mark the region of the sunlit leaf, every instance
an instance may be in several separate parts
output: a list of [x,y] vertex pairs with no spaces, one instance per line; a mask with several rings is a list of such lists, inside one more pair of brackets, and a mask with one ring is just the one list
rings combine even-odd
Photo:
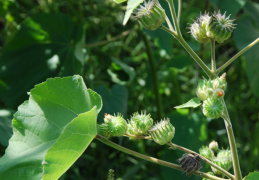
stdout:
[[141,4],[144,0],[128,0],[127,5],[127,7],[123,22],[123,25],[125,25],[128,21],[130,17],[133,12],[134,9]]
[[115,2],[119,4],[124,2],[128,0],[114,0]]
[[195,108],[201,105],[201,103],[199,99],[198,98],[194,98],[189,101],[181,105],[175,107],[176,109],[185,108],[191,108],[189,107]]
[[20,105],[17,113],[15,113],[13,121],[13,135],[9,141],[9,145],[4,156],[0,160],[0,179],[16,180],[18,176],[20,180],[32,180],[45,179],[56,179],[62,175],[85,150],[96,134],[96,117],[102,106],[102,102],[99,95],[86,87],[81,77],[77,75],[72,77],[49,79],[45,82],[35,86],[35,88],[31,90],[29,100]]
[[250,173],[248,173],[250,174],[243,179],[245,180],[258,180],[259,178],[259,172],[255,172],[257,171]]

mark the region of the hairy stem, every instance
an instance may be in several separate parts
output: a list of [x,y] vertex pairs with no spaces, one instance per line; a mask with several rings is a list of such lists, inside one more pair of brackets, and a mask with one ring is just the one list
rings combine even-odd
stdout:
[[218,74],[222,71],[229,65],[234,61],[245,52],[259,42],[259,38],[257,38],[257,39],[248,45],[240,51],[230,59],[223,65],[221,67],[217,69],[217,74]]
[[215,51],[215,40],[211,39],[211,69],[212,73],[214,73],[215,75],[216,71],[216,66]]
[[177,19],[178,17],[177,22],[180,26],[180,22],[181,10],[182,4],[182,0],[178,0],[178,12]]
[[223,173],[225,175],[229,178],[234,180],[234,175],[230,174],[229,172],[218,166],[206,158],[197,153],[196,152],[181,146],[175,144],[171,142],[167,144],[170,146],[171,146],[172,149],[176,149],[189,153],[195,154],[199,156],[203,161],[211,166],[212,166]]
[[154,87],[155,97],[157,109],[157,118],[160,119],[161,119],[162,108],[161,97],[159,91],[159,86],[157,74],[157,71],[155,63],[154,56],[153,56],[151,48],[146,36],[144,33],[140,32],[141,35],[146,48],[147,56],[148,54],[148,59],[151,69],[151,75],[154,83]]
[[178,22],[176,15],[175,8],[173,2],[173,0],[167,0],[167,1],[169,5],[171,14],[175,28],[178,35],[181,36],[181,33]]
[[232,126],[228,112],[225,102],[224,103],[224,109],[222,118],[224,119],[227,132],[230,146],[232,157],[233,163],[233,167],[235,176],[235,180],[242,180],[242,176],[240,166],[239,164],[239,160],[237,150],[235,139],[233,131]]
[[[167,23],[169,28],[173,33],[175,36],[177,34],[174,29],[168,17],[166,15],[165,19],[166,17],[166,21]],[[162,24],[162,26],[163,26],[163,25]]]
[[[125,153],[136,157],[147,161],[151,162],[168,167],[182,171],[184,171],[179,165],[164,161],[156,158],[139,153],[121,146],[117,144],[112,142],[105,138],[99,135],[96,135],[96,139],[97,139],[105,144],[114,148]],[[192,174],[194,174],[201,177],[206,178],[208,178],[212,180],[226,180],[226,179],[221,178],[205,173],[198,171],[197,171]]]

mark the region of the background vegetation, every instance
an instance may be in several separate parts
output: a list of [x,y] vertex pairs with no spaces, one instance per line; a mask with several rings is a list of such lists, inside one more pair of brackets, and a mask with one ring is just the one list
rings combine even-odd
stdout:
[[[122,23],[126,4],[118,5],[111,0],[20,0],[0,0],[0,143],[0,155],[3,155],[12,131],[11,126],[12,115],[20,104],[28,98],[27,92],[37,84],[42,82],[51,77],[79,74],[84,77],[86,85],[100,94],[104,102],[104,106],[98,118],[99,123],[103,121],[103,112],[112,114],[120,112],[128,119],[133,112],[144,110],[152,115],[155,121],[168,116],[176,129],[175,143],[189,148],[196,151],[203,145],[207,145],[212,139],[218,141],[220,147],[228,148],[228,141],[223,120],[219,119],[215,120],[206,119],[201,113],[201,109],[187,110],[175,110],[174,106],[181,104],[194,97],[198,79],[205,76],[177,41],[161,30],[151,31],[143,30],[136,21],[131,21],[124,27]],[[254,170],[259,170],[259,97],[259,54],[258,45],[251,49],[235,62],[226,70],[227,74],[228,88],[226,95],[226,102],[229,109],[238,149],[243,176]],[[209,64],[210,60],[210,44],[200,45],[191,38],[187,28],[201,12],[227,11],[236,21],[237,26],[232,37],[226,42],[217,45],[216,50],[217,65],[220,66],[237,52],[259,36],[259,0],[233,0],[229,1],[217,0],[183,0],[181,24],[184,36],[193,49]],[[181,172],[149,163],[121,153],[95,140],[86,151],[61,179],[106,179],[109,169],[115,169],[115,178],[128,179],[182,179],[186,177]],[[133,150],[173,162],[181,156],[182,152],[170,150],[166,147],[157,145],[150,141],[130,141],[126,138],[114,138],[112,140]],[[162,6],[167,8],[165,0],[160,0]],[[203,163],[203,171],[210,170]],[[189,179],[201,179],[193,176]]]

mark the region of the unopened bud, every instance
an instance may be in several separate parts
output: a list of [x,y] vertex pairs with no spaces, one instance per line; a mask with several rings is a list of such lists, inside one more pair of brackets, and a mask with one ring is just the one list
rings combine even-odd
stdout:
[[223,110],[224,110],[224,106],[222,101],[221,99],[212,97],[213,98],[209,98],[205,101],[204,102],[202,106],[203,110],[202,108],[203,113],[206,117],[216,119],[222,116]]
[[112,118],[107,122],[108,130],[108,131],[111,135],[112,136],[122,136],[126,133],[127,129],[127,123],[125,119],[119,114],[116,116],[112,116]]
[[218,143],[217,142],[213,140],[209,145],[209,149],[213,150],[214,151],[218,150]]
[[199,151],[200,155],[210,160],[212,160],[214,158],[214,154],[213,151],[206,146],[203,146],[203,147],[199,149]]

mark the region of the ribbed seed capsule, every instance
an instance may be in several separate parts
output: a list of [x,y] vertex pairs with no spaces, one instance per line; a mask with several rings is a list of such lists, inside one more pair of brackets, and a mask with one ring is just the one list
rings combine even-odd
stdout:
[[173,139],[175,133],[175,129],[173,125],[171,124],[169,119],[167,117],[166,121],[165,119],[161,121],[152,127],[149,131],[149,133],[154,141],[159,144],[162,145],[163,145],[169,142]]
[[234,25],[233,22],[235,20],[230,20],[230,15],[227,17],[225,17],[226,11],[222,16],[219,10],[218,13],[214,13],[209,24],[206,29],[207,31],[207,36],[213,39],[219,43],[221,43],[226,40],[230,37],[232,32],[235,27],[235,23]]
[[204,101],[213,94],[212,82],[209,79],[209,81],[205,79],[200,79],[198,83],[198,88],[197,86],[196,94],[201,101]]
[[[214,163],[227,171],[229,171],[229,170],[232,166],[232,158],[231,151],[229,150],[220,150],[216,158],[214,160],[213,158],[213,163]],[[212,167],[212,171],[216,174],[218,175],[222,175],[221,171],[219,171],[216,169]]]
[[218,98],[213,97],[211,98],[207,98],[209,99],[205,100],[202,107],[203,107],[203,114],[207,117],[215,119],[221,117],[223,112],[224,106],[222,100]]
[[116,115],[118,116],[114,116],[106,123],[108,127],[108,131],[111,135],[112,136],[122,136],[126,133],[127,129],[127,123],[125,119],[121,116],[121,114]]
[[214,154],[213,151],[206,146],[203,146],[203,147],[199,149],[199,151],[200,155],[210,160],[212,160],[214,158]]
[[148,2],[144,1],[144,6],[140,5],[140,8],[136,9],[134,19],[138,20],[141,25],[145,27],[144,28],[151,30],[155,30],[161,26],[165,21],[165,17],[166,15],[164,10],[159,3],[158,0],[149,0]]

